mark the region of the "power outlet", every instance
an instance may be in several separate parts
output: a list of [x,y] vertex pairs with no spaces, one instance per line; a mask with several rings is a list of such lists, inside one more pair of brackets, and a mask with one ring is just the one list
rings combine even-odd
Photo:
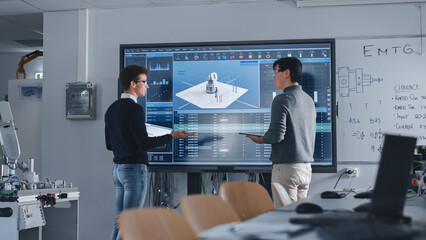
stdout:
[[357,168],[353,168],[349,167],[345,170],[352,173],[348,173],[346,174],[347,176],[348,177],[357,177],[359,174],[359,169]]

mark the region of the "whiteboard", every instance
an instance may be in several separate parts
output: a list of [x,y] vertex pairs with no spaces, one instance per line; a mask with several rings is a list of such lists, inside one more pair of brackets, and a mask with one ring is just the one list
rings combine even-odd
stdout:
[[337,147],[337,161],[378,161],[382,147],[383,134],[388,133],[414,136],[418,137],[417,145],[426,145],[426,56],[421,56],[421,38],[400,38],[349,40],[336,40],[336,100],[338,107],[338,115],[336,123]]

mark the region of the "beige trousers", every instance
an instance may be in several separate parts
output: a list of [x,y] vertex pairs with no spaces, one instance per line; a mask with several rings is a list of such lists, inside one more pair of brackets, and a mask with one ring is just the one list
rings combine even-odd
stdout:
[[[301,198],[306,198],[310,183],[311,179],[312,171],[310,163],[296,163],[292,164],[273,164],[271,180],[271,183],[277,182],[281,184],[286,190],[289,195],[291,200],[294,202],[298,200],[297,195]],[[280,206],[279,199],[273,193],[273,199],[275,206]]]

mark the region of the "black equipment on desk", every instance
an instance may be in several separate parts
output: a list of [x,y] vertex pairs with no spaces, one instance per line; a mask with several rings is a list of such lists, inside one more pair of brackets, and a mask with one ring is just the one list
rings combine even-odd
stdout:
[[307,202],[303,202],[305,203],[300,203],[296,208],[296,212],[299,213],[322,213],[323,211],[322,207],[316,204]]
[[346,194],[344,193],[340,193],[333,191],[325,191],[321,193],[321,198],[332,198],[337,199],[346,197]]
[[405,200],[411,163],[417,138],[411,137],[392,135],[385,135],[382,153],[377,176],[373,196],[371,202],[371,207],[368,212],[357,212],[325,214],[320,214],[291,218],[289,222],[296,223],[319,225],[335,225],[340,222],[344,222],[373,221],[377,220],[389,223],[409,222],[410,219],[402,215]]
[[349,240],[406,240],[411,239],[419,233],[419,230],[415,229],[409,224],[389,224],[379,221],[370,221],[366,222],[341,223],[334,226],[327,226],[319,228],[319,235],[325,239],[332,240],[338,240],[342,239]]
[[354,198],[359,198],[363,199],[365,198],[369,199],[372,198],[373,192],[373,190],[369,190],[367,191],[361,192],[356,194],[355,196],[354,194]]

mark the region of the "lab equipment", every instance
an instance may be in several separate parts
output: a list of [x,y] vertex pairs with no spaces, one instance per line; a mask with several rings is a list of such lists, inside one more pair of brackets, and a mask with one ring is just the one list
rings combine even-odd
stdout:
[[16,132],[17,129],[14,125],[12,114],[9,103],[1,100],[0,105],[0,140],[1,152],[4,157],[4,164],[8,166],[6,173],[10,176],[15,174],[15,170],[17,166],[17,160],[19,157],[21,152],[20,151],[19,143]]
[[[1,164],[0,193],[0,231],[2,235],[1,239],[19,240],[36,239],[52,239],[57,237],[55,229],[61,228],[67,233],[60,239],[78,239],[78,204],[79,194],[78,189],[71,184],[67,185],[65,180],[59,180],[51,181],[45,177],[41,182],[39,176],[34,170],[34,159],[30,158],[26,161],[18,162],[21,152],[10,106],[8,102],[0,101],[0,155],[5,164]],[[55,209],[58,203],[61,204],[68,203],[69,207],[65,210],[59,211],[47,209]],[[19,168],[23,173],[23,179],[16,177],[15,170]],[[46,225],[50,218],[50,225]],[[43,235],[40,233],[43,226]]]

